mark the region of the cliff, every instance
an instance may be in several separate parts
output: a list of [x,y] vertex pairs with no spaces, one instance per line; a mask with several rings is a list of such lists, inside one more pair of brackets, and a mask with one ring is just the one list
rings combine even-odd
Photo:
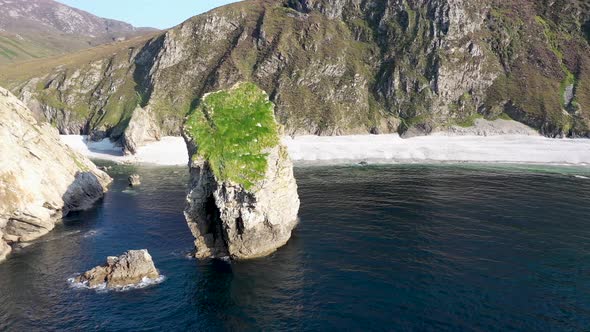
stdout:
[[344,134],[401,132],[404,136],[421,135],[455,126],[469,126],[479,119],[511,118],[528,125],[549,137],[588,137],[590,132],[590,6],[587,1],[575,0],[544,1],[540,0],[507,1],[503,0],[368,0],[248,0],[219,8],[195,17],[153,38],[137,40],[106,51],[102,48],[61,58],[28,63],[19,68],[1,68],[2,81],[63,133],[103,133],[115,139],[122,138],[136,108],[147,112],[163,135],[179,135],[183,119],[207,92],[228,88],[241,81],[252,81],[265,90],[276,105],[276,117],[289,134],[339,135]]
[[70,212],[88,208],[103,195],[111,181],[110,177],[101,171],[87,158],[73,151],[62,143],[56,130],[48,124],[39,124],[22,102],[6,90],[0,88],[0,151],[0,163],[0,261],[11,251],[7,244],[31,241],[50,232],[59,220]]
[[287,243],[297,222],[297,216],[300,203],[297,192],[297,187],[293,174],[293,167],[286,150],[279,140],[279,129],[275,122],[272,104],[265,93],[251,83],[242,83],[227,91],[221,91],[207,95],[196,110],[189,116],[185,129],[185,136],[189,150],[191,178],[190,191],[187,198],[186,219],[195,238],[196,256],[200,258],[227,257],[234,259],[248,259],[267,255]]

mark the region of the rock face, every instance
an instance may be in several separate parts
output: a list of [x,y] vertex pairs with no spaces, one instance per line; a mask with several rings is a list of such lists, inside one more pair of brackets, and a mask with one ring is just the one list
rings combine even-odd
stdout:
[[39,63],[3,70],[3,77],[19,95],[39,102],[47,110],[43,113],[73,124],[84,124],[83,131],[106,131],[113,138],[120,138],[136,105],[151,109],[163,135],[179,135],[182,120],[195,106],[194,102],[210,91],[229,88],[239,81],[252,81],[267,91],[277,107],[276,116],[288,134],[336,135],[366,133],[412,132],[416,136],[442,130],[479,115],[491,121],[504,114],[549,136],[590,136],[590,9],[586,1],[574,0],[543,1],[535,0],[415,0],[411,1],[389,0],[248,0],[217,9],[190,19],[157,37],[132,45],[126,45],[104,57],[88,57],[68,66],[47,66],[50,70],[38,71]]
[[91,288],[99,287],[106,284],[106,288],[119,288],[137,284],[142,282],[145,278],[155,280],[161,276],[155,266],[151,256],[147,250],[131,250],[118,257],[113,256],[108,257],[105,265],[96,267],[75,278],[75,282],[83,284]]
[[[297,216],[300,203],[297,192],[297,186],[293,174],[292,164],[284,146],[279,146],[271,151],[268,158],[269,166],[264,180],[255,191],[246,190],[240,185],[217,181],[206,160],[199,158],[193,159],[190,165],[192,186],[187,199],[188,203],[185,212],[186,219],[195,238],[196,258],[219,258],[228,256],[234,259],[246,259],[266,256],[287,243],[291,236],[291,232],[297,225]],[[194,143],[189,143],[192,151],[196,148]]]
[[[191,133],[192,128],[188,124],[185,132],[190,158],[191,183],[185,213],[188,224],[195,238],[196,254],[197,258],[228,257],[235,259],[248,259],[268,255],[288,242],[292,231],[297,224],[297,216],[300,203],[297,191],[297,186],[293,173],[293,166],[285,147],[277,141],[271,146],[264,148],[263,153],[257,156],[255,152],[241,150],[244,156],[251,157],[265,156],[263,176],[247,184],[237,182],[249,173],[239,174],[233,180],[223,179],[224,174],[217,174],[214,170],[219,159],[212,156],[203,156],[198,149],[204,149],[205,142],[199,142],[199,137]],[[249,171],[255,166],[238,166],[239,170]],[[223,165],[235,164],[234,160],[224,160]],[[241,121],[230,124],[236,128],[241,127]],[[264,129],[268,127],[259,123],[253,126]],[[221,150],[230,149],[233,144],[229,144]],[[270,120],[275,120],[270,107]],[[207,118],[214,113],[219,110],[212,109]],[[261,141],[265,138],[259,137],[252,141]],[[203,105],[210,105],[206,97]],[[247,127],[244,132],[251,132]]]
[[131,154],[135,154],[141,144],[148,141],[159,140],[161,136],[159,128],[156,123],[152,113],[138,106],[134,111],[132,116],[123,136],[122,141],[125,153]]
[[0,259],[7,251],[6,242],[10,243],[31,241],[47,233],[54,228],[56,222],[71,211],[86,209],[103,196],[111,179],[108,175],[101,171],[87,158],[73,151],[60,141],[57,131],[48,124],[38,124],[24,104],[6,90],[0,88],[0,156],[0,230],[3,239],[0,243]]
[[134,174],[130,176],[129,175],[128,181],[130,186],[134,187],[137,186],[141,185],[141,178],[138,174]]

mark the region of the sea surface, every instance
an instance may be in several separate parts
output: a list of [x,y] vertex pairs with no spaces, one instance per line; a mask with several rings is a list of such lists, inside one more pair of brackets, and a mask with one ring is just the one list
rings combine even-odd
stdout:
[[[189,259],[193,240],[183,216],[187,177],[185,168],[116,166],[110,171],[115,180],[108,195],[90,211],[72,214],[49,235],[15,252],[0,268],[0,331],[318,331],[590,331],[590,168],[497,165],[406,165],[357,167],[313,167],[296,169],[301,199],[300,224],[288,245],[268,258],[239,262]],[[104,262],[107,256],[144,248],[149,250],[166,281],[149,287],[119,293],[71,288],[67,279]],[[142,175],[142,186],[136,189],[127,188],[127,175],[136,172]]]

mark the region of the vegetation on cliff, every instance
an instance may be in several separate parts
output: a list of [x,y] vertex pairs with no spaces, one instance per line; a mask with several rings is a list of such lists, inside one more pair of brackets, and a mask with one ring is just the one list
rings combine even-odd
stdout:
[[206,95],[200,104],[189,116],[185,126],[187,135],[196,141],[197,149],[197,155],[207,160],[216,177],[220,181],[229,181],[243,185],[245,189],[250,189],[255,183],[264,178],[267,168],[268,149],[276,146],[279,142],[278,128],[274,115],[274,104],[268,100],[268,95],[254,84],[250,83],[242,83],[230,89],[217,92]]
[[238,82],[251,81],[265,90],[276,105],[276,118],[289,134],[311,134],[328,135],[417,131],[426,134],[440,127],[471,124],[475,118],[494,119],[503,114],[537,129],[547,136],[590,136],[590,7],[586,1],[574,0],[543,1],[459,0],[450,2],[433,0],[403,1],[374,0],[361,2],[349,0],[287,1],[249,0],[223,7],[195,17],[160,35],[133,44],[127,43],[96,56],[88,52],[57,59],[31,62],[15,68],[0,68],[0,82],[19,94],[40,101],[42,113],[62,131],[104,132],[114,138],[119,137],[137,104],[153,112],[163,134],[178,134],[184,117],[207,92],[229,88]]

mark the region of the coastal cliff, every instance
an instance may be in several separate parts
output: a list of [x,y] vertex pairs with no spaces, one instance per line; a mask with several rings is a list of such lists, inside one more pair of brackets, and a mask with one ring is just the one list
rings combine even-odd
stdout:
[[234,259],[245,259],[265,256],[287,243],[297,222],[297,216],[300,203],[293,171],[293,166],[285,147],[280,142],[278,134],[280,130],[275,121],[273,111],[274,105],[268,101],[268,96],[253,84],[242,83],[227,91],[221,91],[207,95],[199,106],[189,117],[185,126],[185,133],[190,159],[191,182],[185,215],[190,228],[195,238],[196,256],[200,258],[227,257]]
[[39,124],[22,102],[5,89],[0,88],[0,153],[1,157],[0,162],[0,260],[4,259],[11,249],[8,244],[31,241],[48,233],[62,217],[73,211],[89,208],[94,202],[103,196],[111,179],[107,174],[101,171],[87,158],[73,151],[61,142],[56,129],[47,124]]
[[[427,134],[456,126],[470,127],[479,119],[493,120],[511,118],[530,126],[547,137],[589,137],[590,130],[590,4],[580,0],[539,1],[461,0],[446,1],[432,0],[290,0],[278,1],[248,0],[219,8],[195,17],[155,37],[138,39],[53,59],[34,61],[15,68],[2,68],[1,83],[6,84],[42,117],[55,124],[62,133],[104,134],[116,140],[122,137],[134,113],[147,110],[162,136],[180,135],[183,119],[205,93],[228,88],[241,81],[252,81],[265,90],[276,105],[276,118],[289,135],[313,134],[326,136],[371,133],[379,134],[397,132],[406,137]],[[130,144],[130,152],[141,143],[141,136]]]

